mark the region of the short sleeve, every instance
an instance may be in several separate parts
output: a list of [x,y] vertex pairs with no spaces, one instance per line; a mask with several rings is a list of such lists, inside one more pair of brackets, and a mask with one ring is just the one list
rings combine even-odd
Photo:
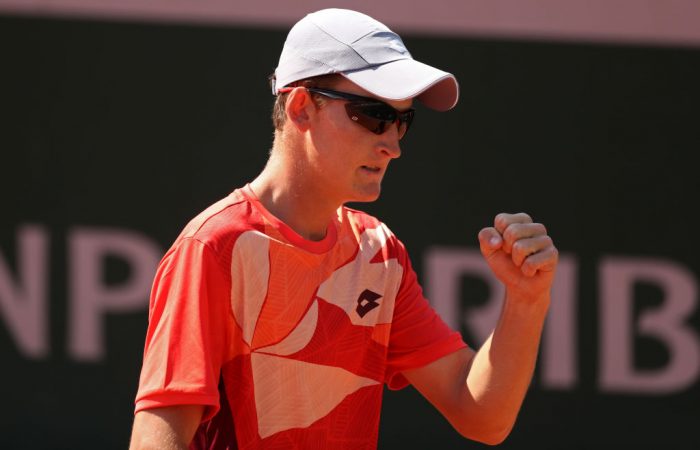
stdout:
[[226,357],[230,333],[228,329],[230,281],[211,249],[198,240],[186,238],[179,241],[163,259],[157,271],[150,298],[149,321],[135,411],[158,407],[188,404],[200,404],[208,407],[202,420],[207,420],[219,410],[219,374]]
[[405,249],[401,245],[399,257],[404,268],[404,272],[396,301],[390,336],[387,363],[387,368],[385,381],[390,389],[401,389],[407,386],[410,382],[400,373],[406,370],[421,367],[442,357],[467,346],[464,342],[460,333],[450,329],[429,304],[423,295],[422,290]]

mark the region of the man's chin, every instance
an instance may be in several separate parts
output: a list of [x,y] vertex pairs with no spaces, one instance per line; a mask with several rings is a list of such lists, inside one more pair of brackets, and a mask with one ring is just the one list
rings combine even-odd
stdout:
[[357,203],[366,203],[373,202],[379,199],[381,191],[381,187],[377,186],[376,188],[372,189],[365,189],[360,192],[357,192],[354,197],[350,202]]

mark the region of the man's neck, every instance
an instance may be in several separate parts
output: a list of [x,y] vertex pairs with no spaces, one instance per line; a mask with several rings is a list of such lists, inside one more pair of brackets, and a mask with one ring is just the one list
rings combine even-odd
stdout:
[[267,210],[301,236],[306,239],[314,241],[322,240],[326,235],[328,226],[335,215],[340,205],[325,198],[319,194],[321,191],[304,179],[304,174],[297,171],[284,171],[285,164],[276,164],[272,159],[260,175],[249,184],[260,202]]

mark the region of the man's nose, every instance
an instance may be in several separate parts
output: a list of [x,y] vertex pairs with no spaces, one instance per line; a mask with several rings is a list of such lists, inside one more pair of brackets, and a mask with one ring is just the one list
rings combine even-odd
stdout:
[[381,150],[385,153],[390,157],[394,159],[401,156],[401,149],[399,143],[399,125],[398,121],[394,124],[390,125],[388,130],[384,134],[384,138]]

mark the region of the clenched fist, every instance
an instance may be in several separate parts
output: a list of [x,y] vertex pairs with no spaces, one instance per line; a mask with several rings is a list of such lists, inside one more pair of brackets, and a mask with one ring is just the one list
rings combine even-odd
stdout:
[[481,253],[498,279],[505,284],[507,290],[521,298],[530,298],[534,301],[543,294],[547,293],[551,287],[558,259],[558,252],[544,225],[534,222],[528,214],[522,213],[513,214],[501,213],[495,217],[493,227],[483,228],[478,235]]

